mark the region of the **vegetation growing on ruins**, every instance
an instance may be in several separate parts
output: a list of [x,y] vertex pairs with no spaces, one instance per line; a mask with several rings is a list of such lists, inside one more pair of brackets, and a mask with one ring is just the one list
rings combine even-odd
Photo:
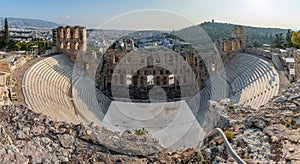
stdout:
[[140,129],[134,129],[134,134],[137,136],[145,135],[148,134],[148,131],[144,128]]
[[230,109],[235,109],[235,105],[233,104],[231,104],[227,107]]
[[231,133],[233,132],[231,132],[227,130],[227,131],[224,132],[225,135],[228,141],[231,142],[233,141],[234,135]]

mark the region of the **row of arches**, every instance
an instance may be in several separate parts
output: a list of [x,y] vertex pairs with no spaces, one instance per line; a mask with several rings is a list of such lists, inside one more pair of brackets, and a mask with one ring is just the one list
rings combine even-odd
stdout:
[[115,98],[126,99],[129,88],[131,96],[135,99],[140,99],[140,97],[146,97],[151,88],[163,88],[169,98],[181,96],[181,89],[184,90],[184,97],[188,97],[194,95],[197,91],[204,86],[204,81],[209,78],[208,71],[204,62],[196,50],[190,49],[192,50],[177,51],[165,49],[156,49],[151,50],[135,48],[134,39],[120,39],[113,44],[103,55],[103,65],[98,66],[95,79],[96,79],[96,87],[109,97],[115,99]]
[[60,49],[64,49],[71,50],[71,49],[75,50],[79,50],[80,48],[79,42],[60,42]]
[[59,38],[63,39],[74,38],[80,38],[80,27],[78,26],[71,27],[71,26],[62,27],[63,26],[59,27],[58,26]]
[[232,39],[220,39],[215,41],[215,44],[219,51],[226,53],[233,52],[239,52],[243,51],[243,44],[242,39],[230,38]]
[[[168,61],[163,61],[159,55],[155,56],[148,56],[145,61],[145,57],[139,57],[139,59],[137,59],[131,56],[127,56],[126,59],[126,64],[131,64],[135,62],[137,62],[145,65],[152,66],[150,65],[161,64],[175,64],[181,59],[178,59],[178,56],[171,56],[173,55],[166,56],[166,60]],[[120,61],[119,56],[118,54],[115,54],[113,58],[113,63],[115,64],[119,62]],[[187,59],[188,60],[186,56],[182,56],[183,59],[182,60],[183,63],[187,63]],[[195,62],[197,62],[197,60],[195,57]]]
[[[126,86],[133,86],[131,85],[140,86],[144,86],[159,85],[157,86],[164,85],[175,85],[175,75],[173,74],[166,76],[156,76],[152,75],[142,76],[133,76],[129,74],[124,77],[124,75],[120,75],[120,76],[115,75],[113,80],[113,84],[126,84]],[[186,83],[186,76],[184,76],[184,80]]]

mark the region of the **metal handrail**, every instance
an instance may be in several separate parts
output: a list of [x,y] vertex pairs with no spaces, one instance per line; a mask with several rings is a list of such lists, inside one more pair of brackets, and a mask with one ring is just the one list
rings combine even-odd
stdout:
[[237,163],[242,164],[246,164],[237,154],[233,149],[231,146],[231,145],[227,139],[226,136],[223,131],[219,128],[216,128],[210,132],[207,136],[206,138],[215,134],[218,133],[223,140],[226,147],[231,156],[232,156]]

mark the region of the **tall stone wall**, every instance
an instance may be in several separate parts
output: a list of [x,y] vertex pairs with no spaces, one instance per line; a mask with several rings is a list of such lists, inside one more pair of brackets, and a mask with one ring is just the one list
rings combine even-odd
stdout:
[[[124,48],[121,50],[117,50],[112,47],[106,51],[106,52],[103,56],[103,60],[97,69],[96,78],[97,87],[105,94],[110,97],[119,98],[123,100],[130,98],[140,101],[147,100],[148,92],[151,89],[155,86],[159,86],[164,89],[167,94],[168,99],[179,100],[184,97],[188,97],[197,93],[203,86],[205,81],[209,76],[207,68],[201,56],[197,55],[195,51],[191,50],[182,52],[179,55],[171,50],[158,50],[157,52],[143,51],[145,50],[137,51],[133,51],[134,47],[134,43],[132,39],[126,39]],[[158,90],[156,95],[160,95]],[[129,95],[128,95],[128,89],[130,90]]]
[[223,62],[224,62],[230,59],[234,55],[240,52],[242,52],[246,50],[248,40],[247,42],[248,35],[244,35],[242,26],[237,26],[232,30],[232,34],[231,38],[223,38],[217,39],[214,41],[216,49],[217,49],[222,58]]
[[85,52],[87,48],[86,33],[86,27],[76,26],[70,27],[72,26],[60,26],[60,27],[53,29],[52,28],[53,40],[53,49],[55,52],[59,52],[63,53],[67,56],[73,61],[75,61],[76,57],[79,52]]

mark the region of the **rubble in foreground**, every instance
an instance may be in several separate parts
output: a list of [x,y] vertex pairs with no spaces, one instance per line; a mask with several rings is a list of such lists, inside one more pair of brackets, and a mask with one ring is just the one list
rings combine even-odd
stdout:
[[[280,96],[274,98],[266,104],[258,109],[254,109],[247,107],[238,106],[228,103],[223,105],[223,115],[229,120],[229,126],[223,129],[234,150],[245,162],[250,163],[300,163],[300,85],[300,81],[290,85],[290,87],[281,93]],[[217,163],[233,162],[233,160],[226,150],[222,140],[217,136],[206,144],[206,148],[204,150],[207,158]]]
[[[152,138],[148,135],[136,135],[129,131],[125,131],[121,133],[110,131],[104,128],[98,127],[92,124],[87,126],[80,124],[77,125],[59,121],[55,121],[47,116],[36,113],[24,106],[10,105],[12,106],[3,106],[0,110],[0,163],[82,163],[86,162],[91,163],[194,163],[234,163],[234,159],[228,153],[224,145],[224,141],[217,136],[210,138],[201,149],[188,149],[174,152],[164,149],[160,144],[158,140]],[[223,100],[217,104],[222,107],[223,122],[225,117],[229,123],[228,126],[221,125],[227,137],[235,151],[242,159],[248,163],[263,163],[267,162],[290,163],[296,163],[300,161],[300,82],[293,84],[278,97],[271,100],[259,109],[254,109],[247,107],[237,106]]]

